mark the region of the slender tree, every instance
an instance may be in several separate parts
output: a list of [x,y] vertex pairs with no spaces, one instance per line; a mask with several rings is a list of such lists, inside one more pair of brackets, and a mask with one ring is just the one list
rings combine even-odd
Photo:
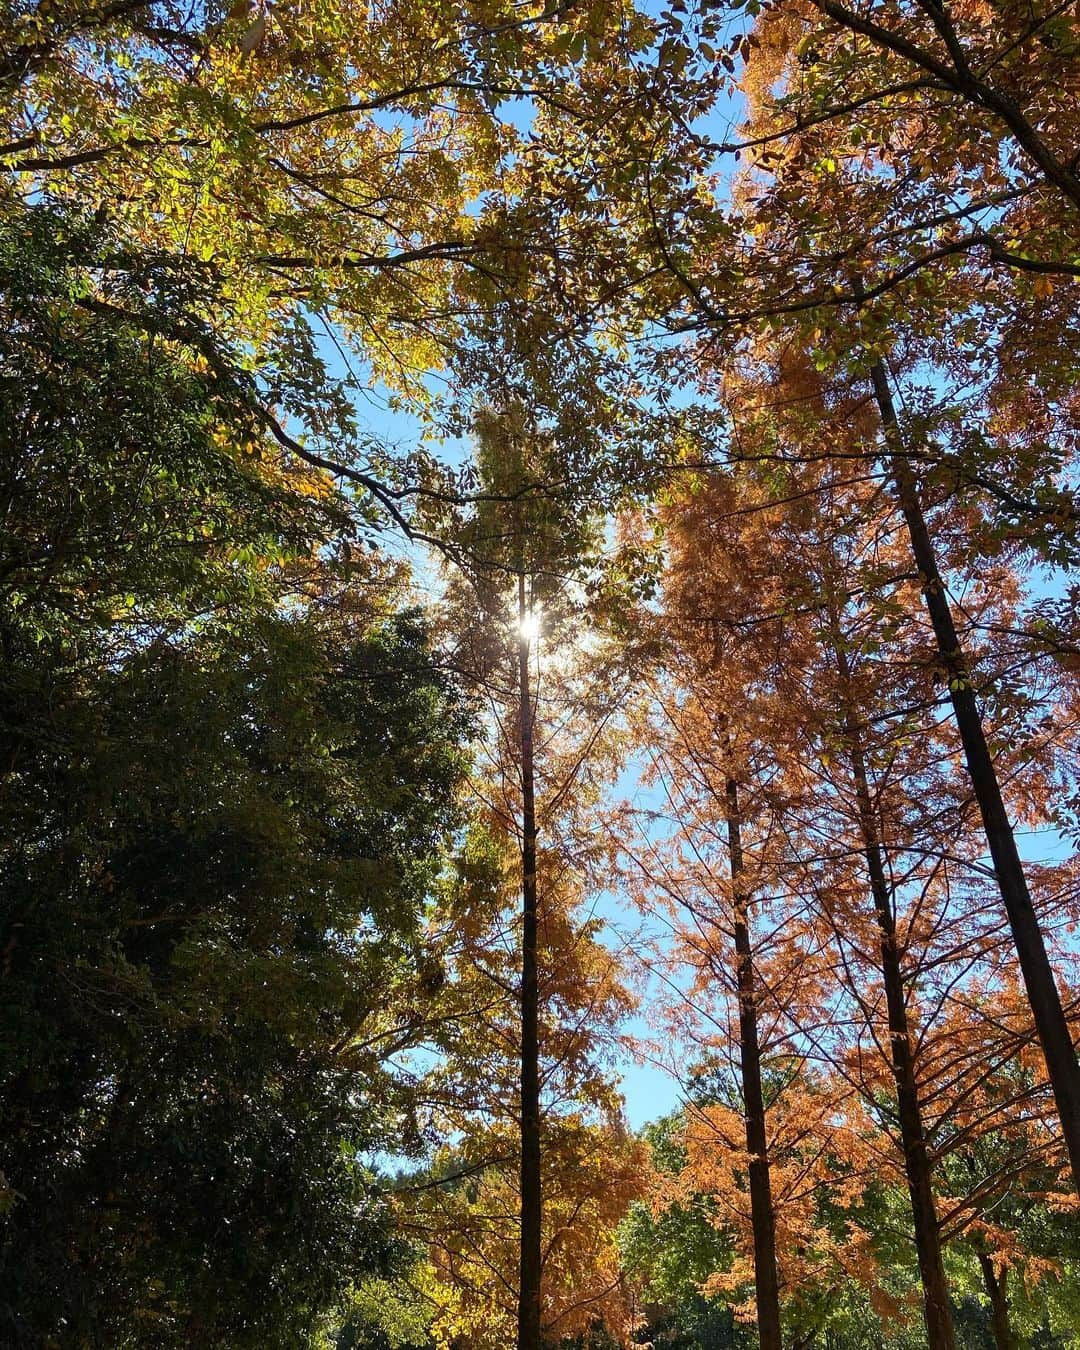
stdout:
[[1035,910],[979,712],[974,679],[953,620],[946,584],[941,574],[894,407],[884,362],[879,359],[870,369],[874,392],[881,418],[893,481],[910,538],[913,559],[917,567],[972,785],[981,814],[985,834],[1047,1066],[1076,1187],[1080,1194],[1080,1065]]
[[[517,854],[516,968],[513,972],[517,1111],[517,1262],[515,1327],[518,1344],[533,1348],[572,1317],[559,1285],[544,1274],[559,1268],[566,1197],[574,1192],[574,1179],[560,1175],[574,1154],[573,1113],[587,1109],[590,1096],[619,1153],[617,1114],[601,1090],[602,1078],[591,1063],[589,1010],[597,1037],[626,1004],[611,959],[604,961],[590,923],[573,918],[585,878],[581,868],[593,847],[583,843],[573,816],[582,809],[622,690],[602,649],[574,649],[574,632],[585,616],[583,587],[591,546],[591,522],[571,519],[567,503],[548,486],[560,466],[549,435],[518,402],[503,409],[482,411],[477,422],[479,491],[475,505],[462,509],[448,538],[455,562],[447,609],[460,640],[455,660],[482,693],[491,713],[490,776],[476,785],[489,830],[512,840]],[[594,987],[576,986],[575,972],[590,969]],[[580,1184],[589,1173],[584,1156]],[[486,956],[481,961],[501,980]]]

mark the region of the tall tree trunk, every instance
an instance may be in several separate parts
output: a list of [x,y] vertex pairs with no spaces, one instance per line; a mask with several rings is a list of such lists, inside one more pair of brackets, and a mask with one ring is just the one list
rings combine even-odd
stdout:
[[1019,1342],[1010,1324],[1007,1291],[1008,1268],[1002,1268],[1000,1275],[996,1274],[991,1258],[987,1254],[979,1253],[978,1258],[985,1286],[991,1303],[992,1319],[996,1350],[1018,1350]]
[[929,1350],[955,1350],[955,1332],[943,1263],[939,1226],[909,1030],[893,908],[885,868],[883,852],[867,776],[861,732],[850,693],[851,675],[846,653],[837,642],[835,654],[843,692],[845,712],[845,737],[856,793],[861,836],[880,939],[879,949],[890,1036],[890,1048],[906,1174],[913,1215],[917,1255],[923,1291],[925,1321]]
[[741,1073],[745,1112],[745,1126],[754,1250],[755,1284],[760,1350],[782,1350],[774,1214],[772,1200],[757,1021],[755,978],[745,883],[737,782],[729,778],[726,787],[727,834],[732,883],[739,1008]]
[[522,784],[522,932],[520,1003],[521,1033],[520,1070],[520,1254],[517,1350],[541,1350],[541,1271],[542,1265],[541,1210],[542,1205],[538,1020],[539,1002],[537,950],[537,852],[533,754],[533,714],[529,667],[530,647],[526,585],[523,572],[518,578],[519,622],[518,652],[520,757]]
[[972,682],[958,636],[921,505],[915,474],[907,457],[883,361],[872,366],[873,386],[885,437],[890,471],[910,536],[914,559],[922,580],[925,601],[941,659],[974,793],[980,808],[986,839],[1012,934],[1068,1150],[1075,1188],[1080,1195],[1080,1067],[1038,922],[984,732]]

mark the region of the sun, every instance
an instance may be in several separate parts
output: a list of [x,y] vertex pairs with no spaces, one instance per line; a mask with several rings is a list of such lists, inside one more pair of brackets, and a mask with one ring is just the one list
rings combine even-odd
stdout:
[[519,632],[522,638],[531,643],[537,639],[540,633],[540,614],[538,609],[534,607],[521,618],[518,625]]

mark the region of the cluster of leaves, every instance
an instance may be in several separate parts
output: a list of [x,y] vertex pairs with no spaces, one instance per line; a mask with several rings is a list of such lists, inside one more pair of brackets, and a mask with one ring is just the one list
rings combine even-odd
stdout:
[[0,546],[0,815],[0,870],[3,1142],[2,1327],[8,1344],[297,1344],[358,1273],[392,1267],[397,1248],[365,1156],[402,1140],[410,1102],[384,1058],[403,1032],[393,1001],[416,965],[421,918],[453,829],[468,711],[433,663],[423,622],[400,607],[394,574],[374,565],[338,566],[318,556],[346,513],[328,486],[263,443],[193,353],[86,299],[90,230],[33,211],[3,239],[5,325],[0,362],[5,519]]
[[[78,1343],[295,1344],[315,1333],[349,1342],[504,1344],[514,1337],[525,956],[517,887],[537,890],[546,1328],[582,1341],[627,1338],[633,1320],[611,1233],[646,1182],[656,1204],[633,1211],[624,1251],[671,1338],[737,1344],[762,1301],[769,1243],[789,1338],[858,1344],[860,1319],[916,1323],[907,1182],[928,1308],[974,1338],[986,1307],[1032,1336],[1069,1326],[1073,1271],[1060,1139],[1032,1006],[1055,1003],[1068,1062],[1078,896],[1075,861],[1012,868],[1031,945],[1055,959],[1030,1004],[1016,967],[972,794],[1032,832],[1078,832],[1076,587],[1065,580],[1034,597],[1024,578],[1077,564],[1077,21],[1064,8],[996,1],[681,0],[656,14],[602,0],[256,4],[15,2],[7,7],[0,61],[0,502],[0,741],[3,1051],[6,1334]],[[741,1068],[720,1092],[653,1133],[654,1173],[623,1129],[604,1051],[633,1000],[584,903],[609,885],[620,858],[627,890],[668,931],[650,958],[672,989],[665,1024],[711,1062],[740,1048]],[[455,883],[440,883],[469,722],[386,558],[358,548],[388,516],[456,566],[440,625],[452,662],[484,705],[484,757]],[[460,469],[358,443],[351,394],[380,380],[423,417],[435,369],[453,377],[445,429],[475,439],[474,462]],[[599,812],[629,744],[662,808]],[[357,1158],[427,1147],[426,1167],[386,1202]],[[644,502],[605,573],[606,520],[631,492]],[[354,389],[328,381],[321,351],[335,343]],[[985,742],[981,789],[971,770],[972,725]],[[540,663],[523,619],[544,629]]]

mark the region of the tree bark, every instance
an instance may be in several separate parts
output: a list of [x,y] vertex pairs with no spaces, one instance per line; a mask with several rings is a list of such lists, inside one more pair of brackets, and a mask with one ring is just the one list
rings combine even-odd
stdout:
[[745,885],[737,782],[729,778],[726,787],[727,836],[732,882],[739,1007],[741,1072],[745,1114],[745,1126],[754,1250],[755,1284],[760,1350],[782,1350],[775,1230],[768,1155],[765,1111],[761,1073],[761,1058],[757,1024],[755,978]]
[[999,1276],[995,1273],[992,1260],[987,1254],[979,1253],[978,1258],[985,1286],[991,1303],[992,1319],[996,1350],[1018,1350],[1019,1342],[1011,1327],[1007,1294],[1007,1268],[1003,1268]]
[[537,946],[538,921],[537,902],[537,842],[533,753],[533,712],[529,670],[530,648],[525,576],[518,574],[519,623],[518,652],[519,703],[519,740],[522,786],[522,930],[520,1008],[521,1030],[520,1071],[520,1251],[517,1350],[541,1350],[541,1322],[542,1216],[538,1013],[539,1001]]
[[955,1350],[955,1335],[944,1265],[931,1171],[912,1052],[893,907],[885,869],[884,854],[870,792],[861,733],[850,693],[851,674],[846,654],[837,643],[835,653],[845,706],[845,737],[855,787],[861,835],[880,940],[879,947],[890,1038],[890,1048],[906,1174],[912,1210],[929,1350]]
[[909,535],[948,688],[972,786],[981,813],[987,843],[1010,926],[1069,1155],[1075,1188],[1080,1195],[1080,1068],[999,785],[972,684],[921,505],[916,478],[906,454],[883,362],[877,361],[871,371],[874,392],[883,427],[890,472]]

